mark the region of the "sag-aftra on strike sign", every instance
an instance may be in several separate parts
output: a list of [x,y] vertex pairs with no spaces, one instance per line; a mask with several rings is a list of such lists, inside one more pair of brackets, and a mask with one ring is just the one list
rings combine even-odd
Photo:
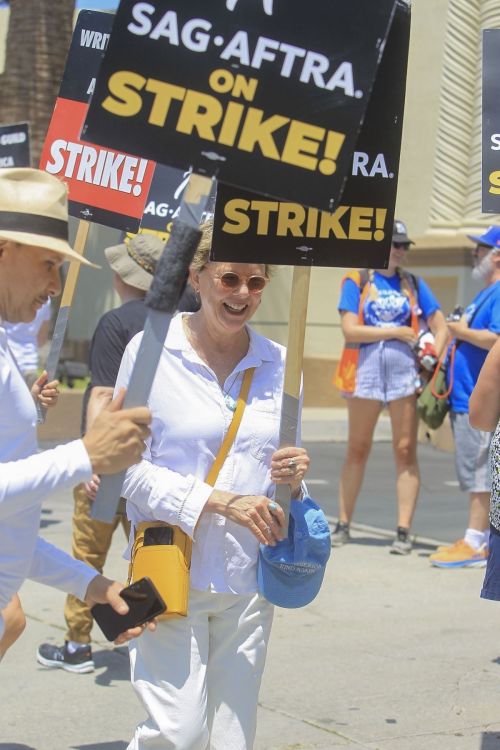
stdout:
[[191,167],[235,186],[329,210],[334,210],[350,167],[359,127],[365,113],[396,0],[215,0],[159,0],[155,2],[121,1],[82,135],[87,140],[181,168]]

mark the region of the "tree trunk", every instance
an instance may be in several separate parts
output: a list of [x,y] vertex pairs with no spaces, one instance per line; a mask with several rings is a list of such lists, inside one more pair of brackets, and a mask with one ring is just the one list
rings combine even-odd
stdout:
[[6,47],[5,71],[0,77],[0,122],[6,124],[28,121],[30,125],[31,143],[31,158],[33,166],[38,166],[41,151],[61,81],[72,33],[75,0],[10,0],[10,16]]

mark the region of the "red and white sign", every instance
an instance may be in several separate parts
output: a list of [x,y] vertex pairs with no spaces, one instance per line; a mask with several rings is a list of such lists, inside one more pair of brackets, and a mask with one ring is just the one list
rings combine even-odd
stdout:
[[58,98],[54,110],[42,153],[40,168],[60,178],[68,184],[70,214],[74,216],[128,231],[135,231],[140,223],[155,168],[155,162],[80,141],[79,136],[88,108],[87,103],[62,98]]

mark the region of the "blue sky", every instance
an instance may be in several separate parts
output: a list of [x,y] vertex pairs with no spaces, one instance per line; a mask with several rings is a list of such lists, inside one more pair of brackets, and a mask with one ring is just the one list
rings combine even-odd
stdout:
[[107,10],[112,10],[116,9],[119,3],[119,0],[77,0],[76,5],[76,9]]
[[120,0],[77,0],[76,5],[76,9],[79,10],[82,8],[87,8],[87,10],[116,10],[116,9],[120,3]]

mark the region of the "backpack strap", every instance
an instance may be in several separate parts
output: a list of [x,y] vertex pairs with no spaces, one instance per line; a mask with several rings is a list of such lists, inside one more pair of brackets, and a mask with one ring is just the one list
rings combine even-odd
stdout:
[[415,275],[398,267],[397,272],[401,281],[401,289],[408,295],[411,313],[411,327],[417,337],[419,333],[419,317],[417,312],[418,308],[418,280]]

